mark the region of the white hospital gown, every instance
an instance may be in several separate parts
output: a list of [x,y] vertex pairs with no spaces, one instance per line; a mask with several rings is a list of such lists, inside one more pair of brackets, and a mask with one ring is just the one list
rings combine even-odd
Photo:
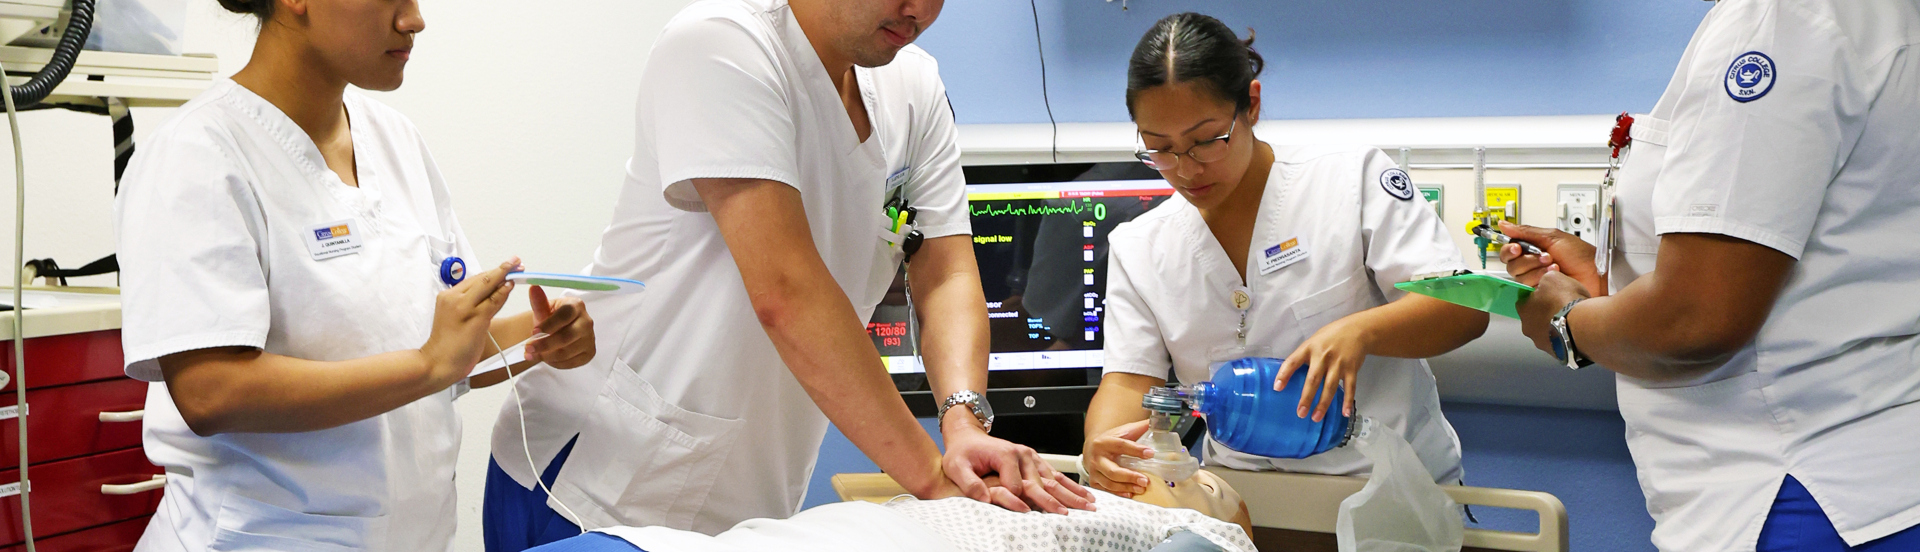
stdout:
[[1066,515],[1012,512],[994,505],[963,498],[923,501],[905,498],[889,503],[888,507],[918,521],[940,535],[958,552],[1146,552],[1179,531],[1192,532],[1231,552],[1255,552],[1254,546],[1239,526],[1208,517],[1194,510],[1163,508],[1095,490],[1097,511],[1074,511]]
[[1075,511],[1067,515],[1013,512],[965,498],[921,501],[906,497],[883,506],[864,502],[843,502],[808,509],[786,520],[752,519],[714,536],[663,527],[616,527],[597,530],[618,537],[648,552],[754,552],[772,550],[787,552],[1044,552],[1146,552],[1175,533],[1188,530],[1231,552],[1256,552],[1250,540],[1239,526],[1210,518],[1193,510],[1164,508],[1122,498],[1095,490],[1097,511]]

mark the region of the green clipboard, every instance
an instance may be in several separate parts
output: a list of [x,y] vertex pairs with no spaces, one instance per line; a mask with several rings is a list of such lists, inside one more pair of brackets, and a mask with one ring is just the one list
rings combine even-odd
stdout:
[[1483,274],[1462,274],[1437,278],[1421,279],[1395,284],[1398,289],[1439,299],[1447,302],[1517,319],[1517,303],[1530,295],[1534,288],[1509,279]]

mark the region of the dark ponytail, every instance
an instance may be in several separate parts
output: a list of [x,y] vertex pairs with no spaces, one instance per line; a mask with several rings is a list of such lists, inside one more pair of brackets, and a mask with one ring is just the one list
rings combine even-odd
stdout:
[[1264,60],[1252,47],[1254,37],[1250,29],[1248,39],[1241,40],[1222,22],[1210,16],[1189,12],[1169,16],[1158,21],[1138,43],[1129,63],[1126,99],[1129,115],[1133,116],[1136,96],[1143,91],[1169,83],[1200,82],[1223,100],[1233,100],[1238,114],[1251,107],[1250,84],[1264,68]]
[[218,0],[220,5],[225,9],[234,13],[252,15],[263,25],[271,18],[277,0]]

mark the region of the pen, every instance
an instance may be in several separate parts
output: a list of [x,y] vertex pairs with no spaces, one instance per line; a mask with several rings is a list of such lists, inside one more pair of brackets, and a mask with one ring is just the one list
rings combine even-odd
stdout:
[[1524,253],[1537,256],[1544,255],[1544,251],[1532,244],[1522,241],[1513,241],[1507,236],[1495,231],[1487,225],[1481,224],[1473,228],[1473,233],[1502,247],[1508,243],[1516,243],[1522,248]]

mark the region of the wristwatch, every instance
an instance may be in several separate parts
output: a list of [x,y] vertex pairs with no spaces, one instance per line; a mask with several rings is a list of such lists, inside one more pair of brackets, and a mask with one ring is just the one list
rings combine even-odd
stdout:
[[961,390],[947,397],[937,411],[937,418],[943,421],[945,415],[950,408],[963,404],[967,405],[969,410],[983,425],[985,431],[990,432],[993,425],[995,417],[991,407],[984,396],[971,390]]
[[1549,336],[1555,357],[1570,369],[1575,370],[1591,365],[1593,362],[1580,353],[1575,344],[1567,319],[1570,312],[1582,299],[1576,299],[1566,305],[1548,321],[1553,332]]

